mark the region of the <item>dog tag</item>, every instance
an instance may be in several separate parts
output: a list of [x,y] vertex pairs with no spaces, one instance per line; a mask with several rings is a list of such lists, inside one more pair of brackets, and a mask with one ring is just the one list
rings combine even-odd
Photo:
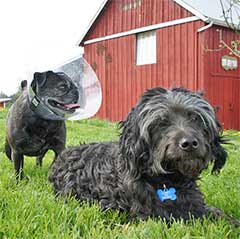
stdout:
[[166,188],[162,189],[158,189],[157,191],[157,195],[162,202],[165,200],[169,199],[170,200],[176,200],[176,197],[177,199],[175,192],[176,194],[176,189],[172,187],[168,189]]

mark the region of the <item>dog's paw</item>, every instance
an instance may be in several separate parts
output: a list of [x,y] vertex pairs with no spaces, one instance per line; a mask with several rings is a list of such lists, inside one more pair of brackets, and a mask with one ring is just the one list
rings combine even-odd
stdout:
[[212,218],[219,219],[224,219],[226,220],[231,224],[237,227],[240,227],[240,221],[237,219],[224,213],[224,212],[217,208],[210,206],[208,206],[207,209],[209,213],[210,214],[212,214],[210,215],[214,217]]

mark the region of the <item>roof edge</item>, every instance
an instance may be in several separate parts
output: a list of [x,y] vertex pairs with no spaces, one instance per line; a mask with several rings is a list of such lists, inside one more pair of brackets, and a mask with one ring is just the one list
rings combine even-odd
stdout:
[[83,40],[86,35],[92,26],[99,15],[105,6],[107,4],[108,0],[104,0],[100,6],[98,10],[90,22],[88,26],[85,30],[80,38],[77,43],[77,46],[81,46]]
[[209,21],[211,21],[216,25],[220,26],[225,27],[234,31],[235,29],[235,31],[238,30],[236,31],[240,30],[240,25],[234,24],[231,26],[230,26],[224,21],[222,21],[218,19],[213,18],[209,18]]
[[122,32],[117,33],[109,35],[102,37],[91,39],[83,42],[82,44],[85,45],[103,41],[110,40],[116,38],[127,36],[140,33],[143,32],[154,30],[166,27],[177,25],[194,21],[201,20],[200,18],[196,16],[192,16],[192,17],[183,18],[157,24],[155,24],[139,28],[136,28],[128,31]]
[[[197,16],[203,21],[207,23],[209,23],[213,22],[213,24],[224,27],[231,29],[233,29],[223,20],[216,19],[208,16],[203,15],[203,14],[194,8],[189,5],[183,0],[172,0],[190,12],[194,15]],[[234,26],[236,29],[240,29],[240,26],[236,24],[234,24]]]
[[13,98],[0,98],[0,103],[9,101]]
[[200,12],[194,8],[189,5],[185,2],[181,0],[172,0],[190,12],[194,15],[198,17],[203,21],[205,22],[209,22],[209,18],[208,17],[204,15]]

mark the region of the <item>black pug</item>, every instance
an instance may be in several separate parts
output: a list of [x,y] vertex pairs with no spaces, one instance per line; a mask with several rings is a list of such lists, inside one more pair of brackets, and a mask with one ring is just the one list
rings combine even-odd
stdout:
[[[65,148],[66,136],[66,131],[65,122],[62,120],[47,120],[43,118],[33,110],[26,87],[26,81],[23,81],[21,85],[23,90],[23,92],[10,109],[7,116],[6,133],[6,139],[5,150],[7,155],[13,162],[17,178],[23,178],[23,173],[24,155],[29,156],[37,156],[37,165],[42,165],[42,160],[46,152],[50,149],[54,151],[56,156]],[[69,113],[73,112],[76,105],[74,103],[78,102],[79,94],[76,86],[72,82],[70,78],[63,73],[55,73],[51,71],[40,73],[34,73],[34,78],[31,85],[34,92],[45,105],[46,103],[52,112],[59,111]]]
[[207,168],[208,164],[213,162],[213,172],[219,172],[225,163],[227,154],[222,147],[221,127],[215,115],[214,109],[201,95],[182,88],[168,90],[161,88],[154,88],[144,93],[137,104],[131,111],[121,125],[122,130],[119,142],[113,142],[85,144],[67,149],[62,152],[53,164],[49,180],[53,185],[55,193],[66,198],[70,195],[82,201],[98,201],[103,208],[119,209],[129,213],[130,218],[138,217],[143,218],[150,216],[159,216],[169,221],[174,218],[187,220],[192,217],[199,218],[209,214],[210,210],[206,205],[196,182],[203,170]]

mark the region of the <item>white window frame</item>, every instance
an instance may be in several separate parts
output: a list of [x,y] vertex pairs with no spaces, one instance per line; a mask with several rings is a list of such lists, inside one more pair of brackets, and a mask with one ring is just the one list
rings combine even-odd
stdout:
[[140,65],[153,64],[157,63],[157,45],[156,32],[154,29],[153,31],[149,31],[136,34],[136,65]]

